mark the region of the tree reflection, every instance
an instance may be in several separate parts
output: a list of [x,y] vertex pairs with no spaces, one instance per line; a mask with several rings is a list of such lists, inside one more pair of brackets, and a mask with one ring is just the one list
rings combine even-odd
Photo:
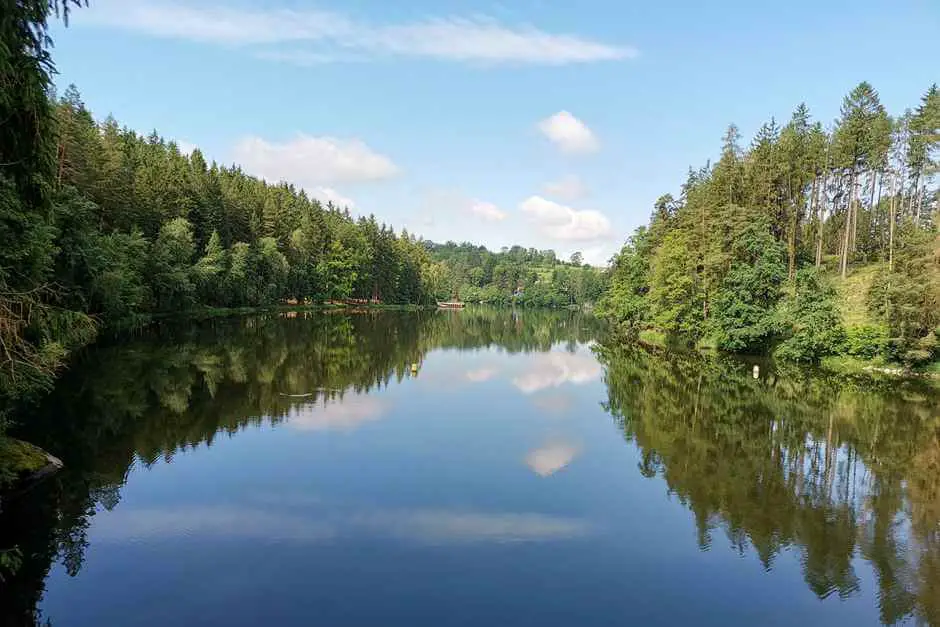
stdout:
[[860,589],[852,560],[860,556],[870,564],[878,579],[881,620],[890,625],[909,618],[940,625],[940,419],[935,392],[916,382],[882,382],[842,380],[803,371],[778,371],[758,381],[747,375],[746,366],[729,360],[651,354],[640,349],[599,349],[597,353],[605,367],[609,410],[626,437],[641,450],[640,472],[648,477],[660,477],[695,517],[701,549],[709,549],[714,531],[721,529],[739,552],[755,551],[766,569],[772,569],[777,555],[786,550],[799,552],[805,583],[820,599],[835,594],[846,598]]
[[[755,381],[745,363],[598,347],[609,396],[605,407],[640,453],[639,473],[663,481],[695,518],[700,548],[707,551],[720,533],[742,554],[753,551],[766,569],[773,569],[781,552],[797,552],[807,587],[820,597],[856,595],[862,585],[856,569],[863,559],[875,572],[882,621],[890,625],[909,618],[940,625],[940,417],[936,392],[918,384],[845,380],[799,370],[775,370]],[[254,426],[295,419],[295,427],[308,429],[345,428],[372,415],[379,407],[339,402],[421,374],[421,364],[430,350],[498,347],[508,352],[546,351],[560,342],[574,347],[599,335],[594,318],[568,312],[468,309],[460,312],[325,314],[218,319],[184,326],[164,325],[136,339],[90,350],[66,374],[54,394],[25,421],[20,434],[64,459],[65,469],[25,495],[4,502],[0,518],[0,538],[21,548],[25,559],[19,573],[0,586],[0,621],[17,625],[38,622],[37,608],[51,563],[59,561],[72,576],[82,568],[91,518],[97,509],[119,507],[120,491],[134,464],[147,466]],[[579,452],[568,442],[547,442],[525,460],[536,474],[549,475]],[[551,362],[543,377],[549,388],[557,375]],[[469,381],[492,376],[483,370],[468,373]],[[563,373],[577,378],[579,370],[566,363]],[[538,387],[527,379],[519,390]]]
[[[559,342],[587,342],[597,335],[598,321],[576,312],[537,310],[513,311],[472,308],[459,312],[391,312],[274,314],[235,319],[214,319],[193,325],[164,325],[135,340],[90,349],[64,376],[53,395],[25,421],[19,435],[53,452],[65,461],[65,469],[30,493],[4,502],[0,518],[0,536],[5,544],[20,546],[26,559],[20,571],[0,587],[0,620],[16,625],[38,623],[37,606],[50,565],[59,559],[71,576],[80,571],[88,542],[86,533],[96,508],[113,509],[120,501],[120,490],[133,464],[149,465],[202,445],[211,447],[217,439],[263,423],[281,423],[303,406],[335,408],[345,395],[364,393],[418,375],[411,368],[437,347],[464,349],[497,346],[511,353],[547,350]],[[317,428],[333,424],[314,415],[307,426]]]

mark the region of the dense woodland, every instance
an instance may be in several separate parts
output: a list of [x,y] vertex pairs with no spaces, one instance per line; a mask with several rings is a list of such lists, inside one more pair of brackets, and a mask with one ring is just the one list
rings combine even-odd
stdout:
[[554,250],[540,250],[518,246],[503,249],[499,252],[490,252],[484,247],[467,243],[457,244],[449,241],[445,244],[428,244],[433,259],[440,264],[431,271],[439,271],[442,276],[433,283],[451,288],[454,294],[467,301],[504,305],[508,304],[557,307],[594,303],[602,296],[607,284],[607,274],[582,263],[581,253],[575,252],[569,261],[558,260]]
[[[102,328],[133,326],[157,314],[207,307],[237,307],[356,298],[419,305],[450,298],[499,304],[565,306],[600,301],[599,310],[627,335],[655,332],[688,343],[706,343],[733,352],[773,351],[778,357],[809,361],[837,352],[916,365],[937,357],[940,283],[936,221],[940,94],[934,85],[914,108],[892,118],[871,86],[862,82],[844,100],[841,117],[829,128],[813,120],[803,104],[783,127],[771,120],[746,149],[735,126],[729,127],[718,162],[690,172],[678,198],[666,194],[655,205],[652,221],[631,237],[607,274],[581,264],[580,254],[563,263],[551,252],[514,246],[495,253],[469,243],[436,244],[311,198],[288,183],[271,183],[247,175],[239,167],[208,162],[198,149],[187,155],[154,132],[144,137],[112,119],[96,120],[73,87],[55,96],[47,21],[85,3],[79,0],[4,0],[0,30],[0,120],[0,290],[0,419],[14,401],[46,387],[71,350],[89,343]],[[847,322],[844,288],[860,271],[866,274],[847,291],[863,291],[864,316]]]
[[316,304],[343,299],[367,299],[387,304],[427,305],[448,298],[503,304],[565,306],[596,300],[603,288],[602,273],[581,265],[577,255],[570,263],[556,262],[554,251],[535,252],[516,246],[498,254],[469,244],[436,245],[367,217],[354,218],[347,209],[323,204],[288,183],[272,183],[247,175],[238,167],[209,163],[198,149],[187,155],[155,132],[143,137],[112,119],[96,120],[72,85],[59,98],[52,94],[52,67],[45,23],[52,13],[81,3],[35,1],[4,3],[2,81],[0,152],[0,358],[0,416],[13,399],[45,386],[70,350],[88,343],[102,328],[134,326],[158,313],[178,312],[200,307],[254,307],[291,302]]
[[[806,105],[800,105],[783,127],[773,120],[763,125],[749,146],[744,147],[737,127],[728,127],[718,162],[690,172],[678,198],[666,194],[656,202],[649,225],[638,229],[615,259],[610,289],[599,309],[629,335],[657,332],[686,343],[700,343],[735,352],[772,352],[780,358],[808,361],[839,353],[919,365],[937,358],[940,315],[940,242],[937,235],[937,175],[940,156],[940,92],[934,84],[915,107],[896,116],[889,115],[872,85],[862,82],[844,98],[839,119],[829,127],[813,120]],[[860,315],[847,316],[852,301],[862,302]]]

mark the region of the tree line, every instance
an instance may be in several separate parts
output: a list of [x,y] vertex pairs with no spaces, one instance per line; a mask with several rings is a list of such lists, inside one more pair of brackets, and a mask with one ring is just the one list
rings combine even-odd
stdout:
[[[611,285],[599,309],[628,334],[635,335],[650,328],[691,343],[707,343],[731,352],[773,352],[781,358],[810,361],[848,349],[914,364],[926,362],[937,356],[940,315],[940,253],[935,215],[938,193],[935,181],[940,153],[940,90],[931,85],[916,107],[892,118],[871,85],[863,81],[844,98],[839,119],[829,128],[812,119],[807,106],[800,104],[782,128],[774,119],[762,126],[749,146],[743,148],[739,131],[733,124],[725,133],[719,161],[690,171],[678,199],[667,193],[656,201],[649,224],[636,230],[613,261]],[[866,302],[868,321],[856,327],[844,328],[836,289],[842,285],[865,293],[852,295]],[[873,269],[871,280],[860,285],[844,283],[863,267]]]
[[606,287],[606,273],[583,262],[582,254],[576,251],[567,262],[559,259],[554,250],[540,250],[516,245],[493,252],[484,247],[467,242],[458,244],[451,241],[442,244],[429,244],[430,255],[437,263],[428,271],[434,278],[433,283],[441,286],[448,294],[468,301],[502,305],[514,304],[524,306],[561,307],[594,303],[600,298]]
[[[546,261],[516,257],[517,246],[507,253],[493,253],[475,246],[469,263],[447,253],[450,245],[436,245],[377,221],[374,216],[354,218],[348,209],[320,202],[288,183],[272,183],[247,175],[238,167],[209,162],[197,148],[190,155],[155,132],[145,136],[118,124],[112,117],[97,121],[72,85],[58,98],[53,92],[48,20],[86,3],[79,0],[4,2],[0,28],[0,77],[3,87],[0,104],[0,264],[0,419],[15,399],[44,388],[70,351],[91,341],[101,327],[130,327],[156,314],[202,307],[237,307],[357,299],[393,304],[426,305],[458,295],[468,300],[508,304],[568,305],[596,299],[600,292],[600,272],[563,263],[545,275],[532,272],[532,265]],[[554,252],[542,251],[554,261]]]

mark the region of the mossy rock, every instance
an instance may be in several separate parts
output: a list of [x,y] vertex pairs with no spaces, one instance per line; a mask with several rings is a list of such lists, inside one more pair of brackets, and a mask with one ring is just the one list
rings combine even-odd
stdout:
[[61,462],[53,458],[40,448],[21,440],[0,436],[0,491],[14,487],[17,483],[42,474],[52,467],[60,466]]

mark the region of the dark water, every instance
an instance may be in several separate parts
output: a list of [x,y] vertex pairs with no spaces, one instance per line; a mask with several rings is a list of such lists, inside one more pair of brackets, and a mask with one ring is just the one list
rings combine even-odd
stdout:
[[21,571],[0,585],[0,615],[9,625],[49,621],[55,626],[324,625],[851,625],[940,622],[940,413],[937,393],[915,384],[840,381],[795,371],[751,376],[748,364],[652,355],[641,351],[601,349],[594,319],[572,313],[467,311],[453,313],[276,316],[221,320],[160,330],[136,340],[97,349],[76,365],[22,433],[64,459],[67,469],[36,489],[2,505],[0,545],[18,544],[26,557]]

